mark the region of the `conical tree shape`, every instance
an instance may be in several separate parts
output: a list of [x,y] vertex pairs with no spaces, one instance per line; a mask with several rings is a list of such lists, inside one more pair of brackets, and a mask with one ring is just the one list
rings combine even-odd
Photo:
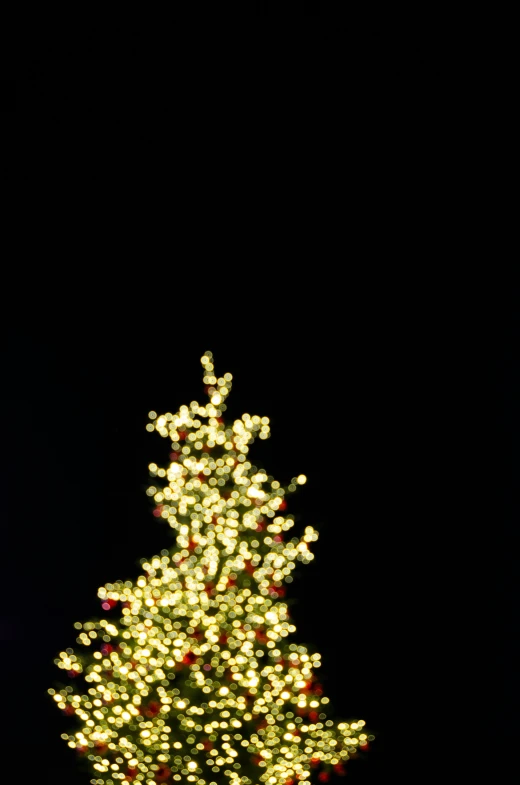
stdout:
[[62,690],[48,690],[62,710],[79,718],[81,729],[63,737],[92,763],[93,785],[131,782],[152,785],[162,783],[273,785],[310,781],[314,769],[325,782],[331,770],[342,773],[344,762],[358,749],[368,745],[363,721],[335,724],[326,718],[326,698],[315,676],[321,656],[287,640],[296,631],[284,601],[282,584],[299,562],[307,563],[314,558],[308,547],[319,535],[308,525],[302,538],[285,539],[294,521],[284,513],[286,495],[306,480],[302,475],[285,488],[247,462],[248,449],[255,437],[269,438],[269,418],[246,415],[232,423],[224,423],[225,400],[231,389],[231,373],[217,379],[210,351],[201,358],[208,401],[182,406],[176,414],[150,415],[149,429],[172,441],[171,464],[163,469],[152,463],[149,468],[155,482],[146,492],[155,500],[154,514],[167,520],[176,533],[176,546],[143,564],[144,574],[136,580],[105,585],[98,593],[104,610],[120,607],[120,619],[77,623],[81,653],[67,649],[55,663],[76,681]]

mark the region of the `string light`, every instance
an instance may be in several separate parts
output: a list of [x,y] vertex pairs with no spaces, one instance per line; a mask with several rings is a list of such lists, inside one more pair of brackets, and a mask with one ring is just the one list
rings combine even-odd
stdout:
[[155,502],[154,515],[163,518],[175,532],[176,546],[142,562],[143,574],[134,581],[108,583],[97,591],[104,611],[118,611],[117,622],[105,618],[76,624],[81,654],[69,648],[54,661],[75,684],[49,691],[59,709],[79,720],[80,730],[62,737],[89,761],[94,775],[91,785],[190,783],[197,785],[258,785],[293,785],[310,780],[312,769],[321,767],[320,780],[326,782],[331,771],[342,772],[343,763],[373,738],[364,731],[365,721],[333,723],[324,711],[329,701],[315,675],[321,664],[320,655],[287,639],[296,632],[284,596],[283,582],[290,582],[297,562],[307,564],[314,558],[309,546],[319,535],[310,525],[301,537],[286,538],[295,521],[285,512],[287,495],[308,480],[302,473],[285,488],[246,459],[253,439],[270,436],[269,418],[246,414],[231,424],[223,418],[232,384],[232,374],[216,377],[211,351],[201,358],[207,402],[181,406],[177,414],[150,412],[147,430],[172,441],[171,463],[163,469],[153,462],[148,468],[153,481],[146,492]]

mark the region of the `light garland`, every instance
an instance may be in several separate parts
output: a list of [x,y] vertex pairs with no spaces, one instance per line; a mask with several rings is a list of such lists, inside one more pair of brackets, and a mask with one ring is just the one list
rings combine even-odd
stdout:
[[298,561],[307,564],[314,558],[309,546],[319,535],[308,525],[302,537],[284,538],[295,522],[284,513],[286,495],[307,481],[301,474],[285,488],[247,460],[248,448],[257,436],[265,440],[270,434],[268,418],[245,414],[231,425],[222,420],[232,381],[231,373],[217,379],[210,351],[201,358],[208,401],[203,406],[194,401],[174,414],[150,412],[147,428],[172,441],[169,467],[148,466],[154,481],[146,493],[155,500],[154,515],[165,519],[176,533],[176,547],[142,563],[143,573],[137,580],[107,584],[97,592],[104,610],[122,609],[117,622],[104,619],[75,624],[82,654],[66,649],[55,662],[71,678],[81,678],[86,685],[80,690],[71,686],[49,691],[61,710],[78,718],[82,727],[74,734],[62,734],[69,746],[86,756],[95,774],[91,785],[115,785],[120,781],[156,785],[175,782],[216,785],[226,781],[231,785],[289,785],[309,780],[313,768],[320,767],[319,780],[326,781],[333,770],[342,774],[344,762],[373,738],[364,732],[364,721],[333,723],[323,710],[328,702],[314,672],[321,666],[319,653],[309,654],[307,648],[285,640],[296,631],[286,604],[280,599]]

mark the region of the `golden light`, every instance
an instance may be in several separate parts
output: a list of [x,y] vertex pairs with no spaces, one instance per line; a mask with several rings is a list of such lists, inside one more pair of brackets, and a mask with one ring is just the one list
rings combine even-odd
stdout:
[[[75,716],[81,730],[62,735],[67,744],[89,760],[94,776],[92,785],[177,783],[249,785],[278,785],[310,779],[312,759],[327,771],[344,763],[357,748],[366,749],[373,736],[364,732],[364,720],[335,724],[324,711],[328,703],[315,672],[321,666],[320,655],[293,641],[295,630],[284,596],[283,583],[289,584],[297,564],[308,564],[314,559],[311,549],[319,534],[309,525],[302,536],[288,536],[295,519],[285,512],[288,496],[308,479],[301,473],[286,487],[248,461],[251,443],[270,436],[269,418],[247,413],[233,422],[225,421],[226,401],[232,386],[232,374],[216,377],[211,352],[201,357],[207,400],[181,406],[177,413],[150,411],[147,429],[171,441],[170,465],[148,464],[152,483],[145,493],[155,503],[154,514],[174,529],[175,545],[141,561],[142,574],[131,580],[106,583],[97,594],[109,617],[75,624],[80,653],[66,648],[54,662],[75,684],[48,690],[60,710]],[[326,603],[336,603],[335,596],[326,596]]]

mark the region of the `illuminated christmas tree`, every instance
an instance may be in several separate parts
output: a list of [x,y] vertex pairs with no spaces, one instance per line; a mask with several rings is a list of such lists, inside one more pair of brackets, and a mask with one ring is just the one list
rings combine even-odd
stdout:
[[286,496],[307,480],[302,474],[285,487],[247,461],[249,447],[256,437],[269,438],[269,418],[246,414],[231,423],[222,419],[233,376],[216,377],[210,351],[201,358],[208,401],[182,406],[176,414],[151,412],[148,427],[173,443],[168,467],[149,466],[153,482],[146,492],[155,502],[154,515],[167,521],[176,534],[176,546],[142,563],[143,573],[137,580],[104,585],[97,593],[108,618],[76,624],[81,653],[67,649],[55,663],[74,680],[73,684],[50,692],[61,711],[76,716],[82,727],[63,738],[90,762],[94,785],[113,785],[121,781],[150,785],[179,782],[200,785],[258,785],[289,785],[312,780],[314,770],[320,781],[328,781],[331,772],[343,773],[346,760],[369,743],[363,721],[334,723],[325,715],[328,700],[316,678],[321,656],[290,640],[296,630],[284,600],[284,583],[299,562],[306,564],[314,558],[308,547],[319,535],[308,525],[302,537],[286,538],[295,521],[286,513]]

